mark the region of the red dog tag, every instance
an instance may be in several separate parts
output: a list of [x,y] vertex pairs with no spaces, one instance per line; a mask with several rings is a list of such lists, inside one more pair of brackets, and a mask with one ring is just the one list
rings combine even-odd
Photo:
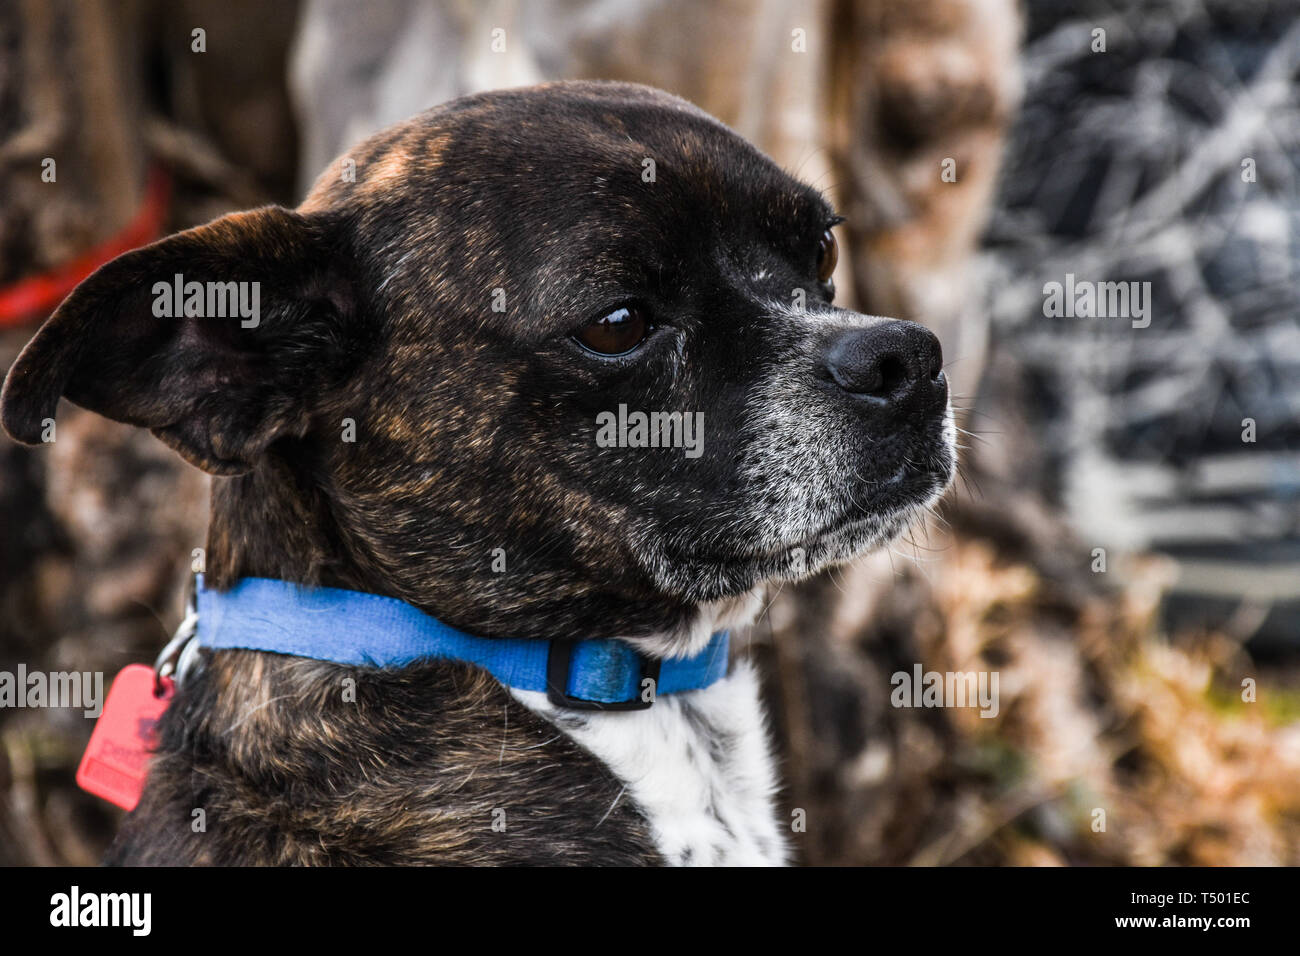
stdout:
[[170,678],[162,678],[162,696],[155,696],[155,671],[143,664],[130,664],[120,672],[111,685],[103,711],[96,723],[76,775],[76,781],[81,788],[129,811],[134,809],[140,800],[155,742],[156,723],[173,697],[174,683]]

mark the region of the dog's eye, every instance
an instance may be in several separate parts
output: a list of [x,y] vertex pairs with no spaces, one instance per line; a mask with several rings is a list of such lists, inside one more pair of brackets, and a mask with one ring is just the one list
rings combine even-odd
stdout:
[[817,260],[817,273],[819,281],[827,282],[831,279],[838,261],[838,246],[836,238],[831,230],[827,229],[822,235],[819,242]]
[[596,322],[582,328],[574,335],[578,342],[593,353],[610,356],[621,355],[634,350],[646,337],[651,329],[646,312],[639,307],[633,305],[617,308]]

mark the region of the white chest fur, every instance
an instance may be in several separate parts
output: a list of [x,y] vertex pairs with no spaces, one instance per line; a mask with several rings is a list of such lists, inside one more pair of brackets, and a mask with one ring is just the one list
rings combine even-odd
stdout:
[[673,865],[781,865],[786,862],[787,848],[772,805],[777,782],[759,698],[757,677],[748,665],[738,661],[729,677],[702,690],[663,696],[648,710],[610,713],[557,710],[541,692],[513,691],[518,700],[556,725],[603,762],[626,787],[621,799],[633,799],[649,820],[659,851]]

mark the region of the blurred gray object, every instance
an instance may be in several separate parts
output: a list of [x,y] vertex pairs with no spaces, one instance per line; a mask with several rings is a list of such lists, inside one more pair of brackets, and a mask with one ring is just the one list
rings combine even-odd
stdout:
[[345,0],[309,0],[304,5],[289,72],[304,134],[300,163],[302,189],[344,149],[368,135],[440,103],[474,92],[561,79],[604,79],[644,83],[665,89],[701,105],[751,140],[763,142],[781,161],[808,162],[807,150],[816,139],[817,85],[822,65],[816,56],[790,56],[790,25],[801,26],[819,36],[832,0],[722,0],[705,4],[650,0],[380,0],[361,5]]
[[[1300,3],[1235,0],[1069,3],[1035,0],[1027,8],[1026,101],[1009,146],[1000,197],[987,237],[987,271],[995,350],[1019,363],[1036,462],[1008,454],[1003,470],[1025,474],[1055,503],[1065,508],[1083,543],[1115,554],[1147,549],[1171,555],[1177,564],[1166,616],[1173,626],[1210,625],[1253,640],[1256,653],[1300,642],[1300,291],[1295,283],[1300,234],[1300,89]],[[1151,282],[1150,325],[1143,328],[1121,318],[1046,318],[1044,283],[1063,282],[1068,273],[1081,280]],[[999,430],[998,397],[986,381],[981,427]],[[1097,28],[1105,30],[1106,52],[1092,50]],[[1246,418],[1255,422],[1255,442],[1243,441]]]

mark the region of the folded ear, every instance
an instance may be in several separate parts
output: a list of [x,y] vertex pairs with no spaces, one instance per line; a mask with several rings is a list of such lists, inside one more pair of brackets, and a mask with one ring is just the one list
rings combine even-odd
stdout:
[[331,376],[338,376],[357,356],[357,293],[350,261],[331,221],[273,206],[224,217],[126,254],[103,266],[74,290],[36,334],[10,369],[0,396],[0,419],[10,436],[27,443],[39,442],[45,420],[53,418],[60,395],[107,417],[148,428],[191,463],[217,475],[247,472],[259,454],[279,436],[306,432],[310,400]]

